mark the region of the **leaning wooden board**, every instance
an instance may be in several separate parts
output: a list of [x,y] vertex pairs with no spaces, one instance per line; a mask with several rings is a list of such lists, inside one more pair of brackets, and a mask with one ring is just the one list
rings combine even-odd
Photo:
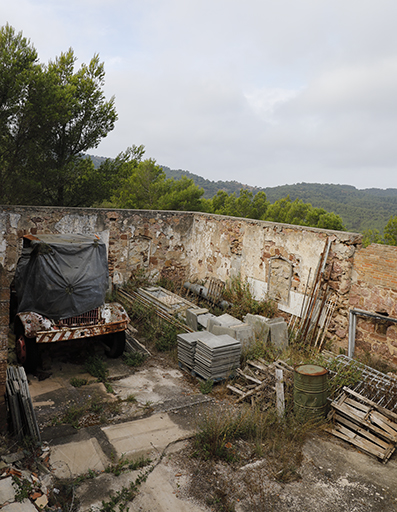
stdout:
[[333,423],[333,428],[328,429],[330,433],[354,445],[364,451],[381,459],[383,463],[387,462],[394,451],[397,443],[397,424],[395,414],[390,411],[388,411],[355,392],[345,387],[340,397],[331,404],[332,410],[330,414],[330,418]]

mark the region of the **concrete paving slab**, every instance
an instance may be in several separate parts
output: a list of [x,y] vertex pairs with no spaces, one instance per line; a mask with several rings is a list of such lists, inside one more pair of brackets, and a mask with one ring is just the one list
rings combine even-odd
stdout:
[[140,371],[135,374],[121,380],[112,382],[112,386],[115,394],[124,401],[129,395],[133,394],[138,402],[144,405],[148,403],[157,404],[181,394],[181,383],[183,376],[182,372],[178,370],[155,368],[149,368]]
[[68,443],[51,447],[50,463],[54,474],[59,478],[71,478],[86,473],[90,469],[94,471],[103,471],[110,462],[103,452],[96,438],[75,442]]
[[132,512],[140,512],[144,511],[157,512],[203,512],[209,510],[195,504],[193,501],[187,501],[183,500],[178,497],[178,489],[175,482],[175,472],[172,468],[168,468],[162,464],[154,469],[145,482],[141,485],[140,492],[136,498],[131,502],[127,504],[127,508]]
[[155,414],[147,418],[101,428],[114,448],[118,457],[124,454],[127,456],[133,455],[135,459],[141,456],[147,456],[153,453],[157,455],[162,452],[169,443],[185,437],[192,432],[184,429],[174,423],[167,413]]
[[132,481],[133,483],[141,472],[139,471],[130,471],[116,476],[111,473],[104,473],[93,479],[87,480],[77,487],[76,494],[79,504],[79,511],[84,512],[94,510],[100,510],[102,505],[102,501],[106,502],[110,500],[111,496],[122,490],[123,487],[129,487]]
[[37,512],[37,509],[29,500],[25,500],[21,502],[17,502],[7,505],[1,509],[2,511],[3,512]]
[[15,489],[11,482],[13,482],[12,477],[7,477],[9,478],[1,479],[0,482],[0,508],[5,503],[9,502],[13,502],[15,499]]

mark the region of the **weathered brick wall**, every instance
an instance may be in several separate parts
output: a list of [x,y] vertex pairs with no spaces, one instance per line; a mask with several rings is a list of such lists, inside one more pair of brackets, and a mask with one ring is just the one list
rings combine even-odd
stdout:
[[[397,247],[373,244],[355,253],[349,307],[397,318]],[[397,365],[397,325],[387,322],[383,322],[357,317],[356,349],[363,352],[367,352],[384,359],[390,363]]]
[[310,271],[312,280],[321,254],[329,237],[333,239],[329,259],[334,263],[330,284],[334,290],[338,303],[334,321],[329,330],[337,342],[347,345],[348,296],[350,285],[353,258],[357,247],[361,242],[361,235],[213,215],[200,213],[130,210],[6,206],[0,209],[0,396],[3,395],[7,349],[9,290],[22,244],[22,236],[26,234],[55,233],[98,233],[107,244],[110,275],[113,284],[118,285],[128,280],[132,272],[141,269],[155,280],[161,276],[182,280],[203,281],[212,276],[225,280],[239,274],[250,281],[255,294],[259,298],[264,298],[268,293],[281,298],[280,308],[289,313],[299,314],[303,295]]

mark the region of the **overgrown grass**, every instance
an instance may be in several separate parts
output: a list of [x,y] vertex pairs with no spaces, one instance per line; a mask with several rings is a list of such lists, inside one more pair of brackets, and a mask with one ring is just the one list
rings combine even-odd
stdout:
[[265,411],[245,406],[238,408],[213,409],[205,414],[198,424],[195,442],[196,454],[206,459],[222,460],[228,462],[236,462],[239,458],[238,442],[242,440],[250,444],[253,455],[267,458],[269,465],[268,471],[275,480],[286,482],[299,478],[298,471],[302,457],[302,447],[308,433],[318,429],[323,421],[313,419],[303,423],[296,418],[292,412],[280,418],[273,407]]
[[213,388],[214,382],[214,381],[210,379],[206,381],[200,381],[199,385],[200,391],[203,394],[207,394],[211,393]]
[[89,424],[104,424],[110,416],[120,413],[120,404],[118,401],[110,402],[98,395],[93,395],[85,405],[72,404],[66,409],[64,413],[52,419],[52,425],[67,424],[71,425],[73,428],[78,429],[82,426],[87,426],[85,423],[85,418],[90,417]]
[[247,313],[256,314],[270,318],[276,315],[277,309],[276,303],[272,300],[268,300],[258,301],[253,298],[249,283],[247,279],[243,280],[240,275],[231,278],[226,284],[226,287],[223,295],[224,299],[231,304],[229,311],[231,315],[241,320]]

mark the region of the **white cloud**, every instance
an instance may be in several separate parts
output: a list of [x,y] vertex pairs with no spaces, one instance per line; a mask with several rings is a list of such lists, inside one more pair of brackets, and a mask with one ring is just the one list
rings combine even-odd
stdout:
[[397,126],[397,33],[395,26],[397,3],[393,0],[300,0],[245,0],[86,0],[59,2],[47,0],[17,0],[2,6],[2,18],[31,39],[44,62],[72,46],[81,64],[98,52],[105,63],[107,96],[115,94],[119,118],[116,128],[102,143],[96,152],[105,156],[114,156],[131,144],[145,144],[147,155],[170,167],[186,169],[211,179],[234,179],[255,185],[269,186],[302,181],[349,183],[358,186],[397,187],[396,171],[397,151],[394,139]]

